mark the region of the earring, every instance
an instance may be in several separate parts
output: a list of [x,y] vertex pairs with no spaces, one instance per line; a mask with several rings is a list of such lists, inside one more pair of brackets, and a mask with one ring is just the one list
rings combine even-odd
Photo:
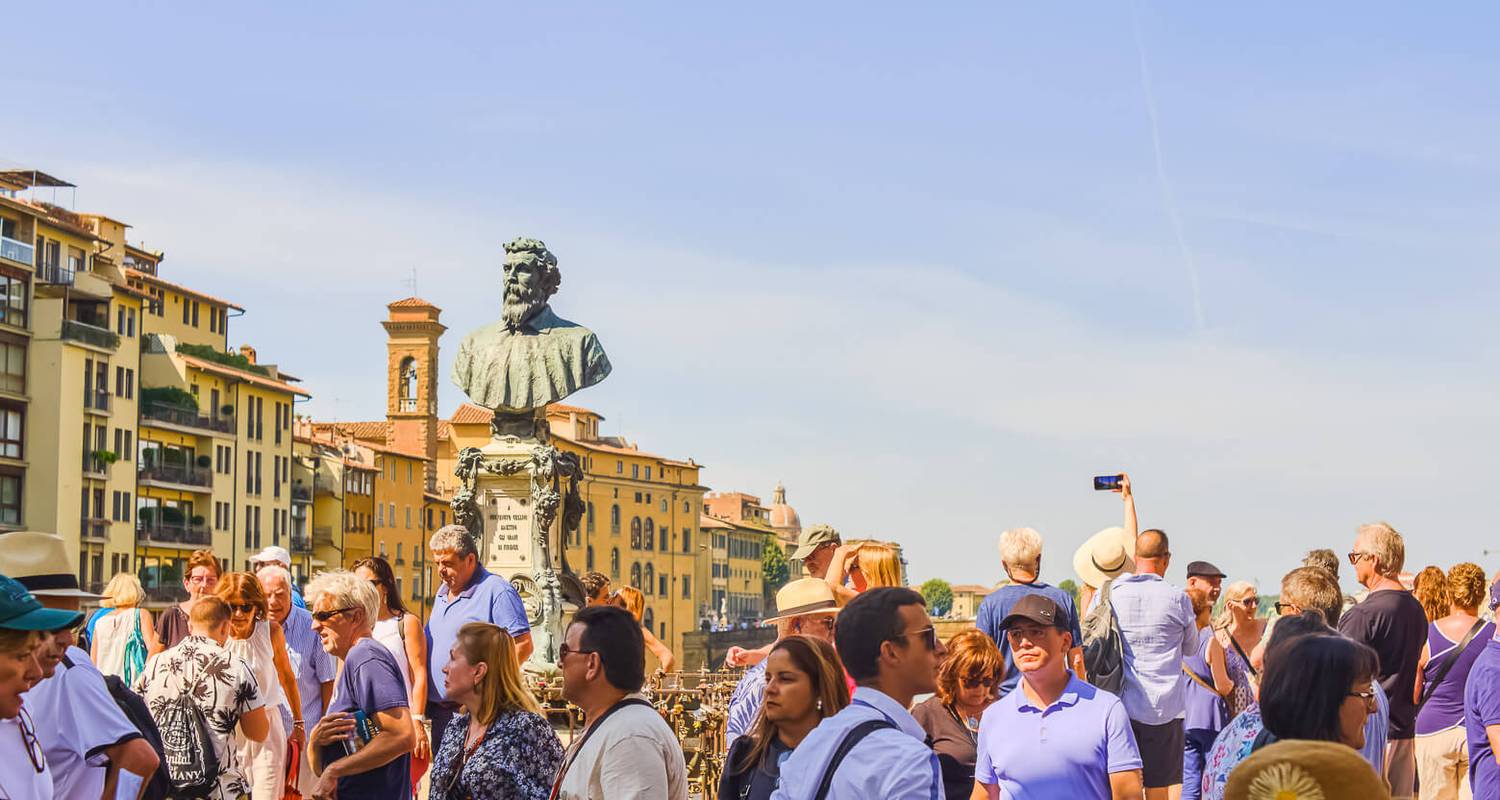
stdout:
[[816,709],[821,712],[823,709],[823,703],[821,699],[822,698],[818,698],[816,702]]

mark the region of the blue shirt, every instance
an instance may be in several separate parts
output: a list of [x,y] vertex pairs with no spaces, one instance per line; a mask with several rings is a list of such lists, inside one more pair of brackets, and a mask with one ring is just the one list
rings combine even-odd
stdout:
[[1050,599],[1068,614],[1067,626],[1071,633],[1074,648],[1083,646],[1079,617],[1073,598],[1069,593],[1040,581],[1031,583],[1015,583],[999,587],[982,601],[976,615],[976,626],[996,643],[1004,657],[1005,671],[999,691],[1002,697],[1014,689],[1020,678],[1020,674],[1014,663],[1008,640],[1001,631],[1001,624],[1017,602],[1029,594],[1041,594]]
[[1185,591],[1166,582],[1159,575],[1124,573],[1111,583],[1111,602],[1123,638],[1125,673],[1121,699],[1131,720],[1150,725],[1161,725],[1184,716],[1187,679],[1181,671],[1182,660],[1193,653],[1198,640],[1198,633],[1190,601]]
[[1069,671],[1069,681],[1059,699],[1043,710],[1034,704],[1023,689],[1011,693],[984,710],[977,742],[976,782],[999,786],[1001,796],[1010,800],[1067,798],[1071,800],[1111,800],[1110,774],[1141,769],[1142,765],[1125,708],[1119,697],[1084,682]]
[[[288,648],[299,655],[300,661],[297,678],[304,728],[308,733],[320,721],[323,714],[321,684],[335,680],[337,673],[335,658],[323,649],[319,636],[313,631],[311,614],[305,609],[292,607],[282,626]],[[282,705],[284,722],[290,727],[291,714]]]
[[290,587],[292,604],[296,608],[306,610],[307,608],[304,597],[296,586]]
[[[338,678],[329,711],[352,713],[360,709],[374,723],[377,712],[407,707],[408,702],[406,682],[394,657],[383,645],[366,636],[356,642],[347,655],[343,669]],[[340,777],[337,782],[337,796],[343,798],[386,798],[401,800],[411,797],[410,753],[404,753],[399,757],[370,771]],[[324,764],[330,764],[345,755],[343,743],[324,747]]]
[[426,628],[429,664],[428,679],[428,698],[433,702],[445,700],[442,669],[447,664],[459,630],[465,624],[471,622],[491,623],[509,632],[514,638],[531,632],[524,604],[515,588],[507,581],[479,566],[464,590],[455,597],[450,597],[446,585],[436,598]]
[[726,719],[725,739],[727,753],[736,739],[749,733],[763,704],[768,659],[764,659],[748,668],[736,686],[731,696]]
[[1464,721],[1469,758],[1470,784],[1475,798],[1490,798],[1500,796],[1500,769],[1497,765],[1486,731],[1487,726],[1500,725],[1500,642],[1492,639],[1476,659],[1470,672],[1465,690]]
[[875,689],[863,686],[856,689],[852,703],[833,716],[825,719],[803,740],[781,767],[781,782],[771,800],[811,800],[834,751],[850,730],[862,722],[884,718],[896,725],[896,729],[876,729],[848,752],[831,783],[827,800],[939,800],[943,791],[937,758],[927,746],[925,731],[907,710],[890,697]]

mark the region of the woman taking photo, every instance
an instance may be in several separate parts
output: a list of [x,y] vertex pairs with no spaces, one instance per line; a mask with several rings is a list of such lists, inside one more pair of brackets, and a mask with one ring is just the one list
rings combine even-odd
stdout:
[[1478,565],[1466,562],[1455,565],[1446,576],[1443,594],[1449,603],[1447,613],[1432,621],[1420,659],[1413,699],[1418,703],[1415,745],[1421,797],[1444,800],[1468,796],[1469,759],[1464,728],[1464,692],[1474,661],[1494,636],[1494,624],[1478,618],[1478,609],[1487,592],[1486,574]]
[[1263,639],[1267,620],[1258,617],[1259,597],[1254,585],[1244,581],[1235,581],[1224,589],[1225,606],[1215,623],[1216,637],[1225,654],[1225,666],[1234,690],[1225,696],[1230,717],[1238,714],[1254,703],[1259,675],[1251,663],[1250,654]]
[[764,703],[754,726],[748,734],[736,739],[726,758],[718,795],[719,800],[768,800],[778,787],[781,764],[811,731],[825,718],[833,715],[849,704],[850,696],[836,652],[831,644],[809,636],[793,635],[782,639],[775,644],[768,659]]
[[418,724],[414,725],[416,741],[413,750],[412,772],[414,785],[422,777],[432,757],[426,724],[421,724],[427,701],[428,667],[427,644],[421,620],[407,611],[396,584],[392,569],[385,558],[377,556],[356,561],[353,570],[356,576],[371,583],[381,598],[379,615],[372,632],[372,637],[384,646],[395,658],[405,680],[411,713]]
[[891,545],[869,541],[853,541],[840,546],[835,551],[826,578],[841,607],[869,587],[903,586],[902,571],[898,550]]
[[[629,586],[622,586],[611,594],[612,603],[628,611],[638,622],[642,621],[644,610],[644,595],[636,588]],[[671,649],[661,642],[650,629],[641,624],[647,651],[657,658],[662,672],[670,672],[675,664],[675,659]]]
[[145,601],[145,591],[133,573],[123,572],[114,576],[107,584],[105,594],[112,610],[97,621],[91,643],[91,659],[102,674],[120,676],[129,686],[142,670],[149,655],[159,650],[152,613],[139,605]]
[[306,742],[306,733],[297,681],[289,660],[287,643],[281,625],[270,626],[266,596],[258,580],[251,573],[235,572],[224,576],[217,584],[214,594],[230,607],[229,637],[224,644],[225,649],[243,659],[250,667],[263,700],[273,721],[265,738],[258,742],[237,734],[235,741],[238,762],[250,786],[252,800],[281,800],[285,788],[288,737],[282,725],[275,720],[280,716],[279,706],[285,705],[293,717],[292,740],[300,746]]
[[992,703],[1004,668],[1004,660],[997,646],[987,635],[975,628],[957,633],[947,642],[947,656],[939,668],[936,694],[912,708],[911,714],[927,733],[933,750],[938,756],[947,800],[968,800],[974,790],[977,736],[981,714]]
[[443,672],[447,698],[464,708],[448,726],[433,763],[430,787],[430,800],[546,800],[563,757],[561,743],[522,680],[512,640],[506,632],[488,623],[471,622],[461,627]]

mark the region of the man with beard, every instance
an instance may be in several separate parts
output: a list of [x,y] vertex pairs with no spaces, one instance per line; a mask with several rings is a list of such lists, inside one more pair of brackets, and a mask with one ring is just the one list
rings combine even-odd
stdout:
[[547,301],[557,291],[561,280],[556,258],[540,240],[519,238],[504,245],[507,255],[504,265],[504,294],[501,319],[471,332],[460,344],[453,368],[453,380],[474,403],[512,416],[538,409],[603,380],[612,368],[593,331],[554,315]]

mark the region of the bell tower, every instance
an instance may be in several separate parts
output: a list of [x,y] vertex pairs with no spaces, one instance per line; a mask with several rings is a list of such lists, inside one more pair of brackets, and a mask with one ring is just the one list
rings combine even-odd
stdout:
[[418,297],[411,297],[388,304],[388,319],[381,323],[387,332],[388,370],[387,420],[388,424],[387,445],[408,452],[424,454],[430,459],[426,466],[427,485],[431,486],[435,480],[435,460],[437,453],[437,379],[439,339],[446,329],[439,321],[441,309]]

